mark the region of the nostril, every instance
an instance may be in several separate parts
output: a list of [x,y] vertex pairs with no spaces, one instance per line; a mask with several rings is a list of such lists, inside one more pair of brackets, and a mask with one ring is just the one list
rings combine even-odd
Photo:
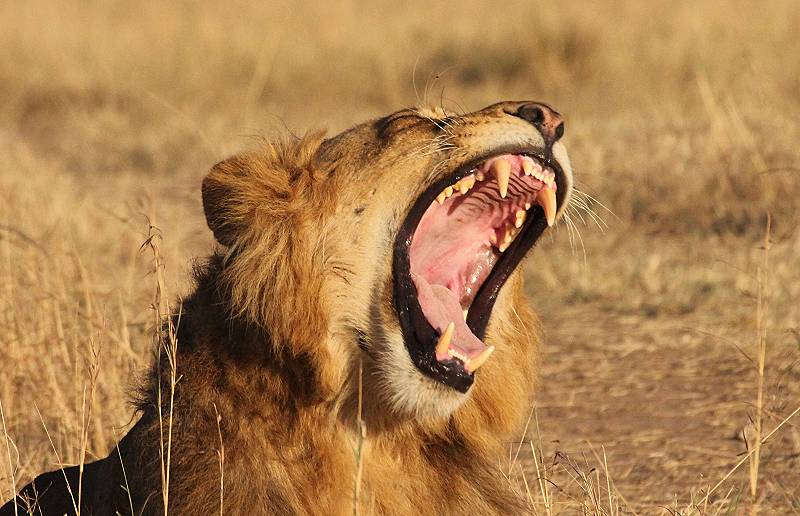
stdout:
[[562,137],[565,131],[564,122],[560,114],[549,106],[545,104],[534,102],[529,102],[518,106],[515,112],[508,112],[526,121],[538,129],[544,138],[546,143],[550,145]]
[[539,106],[534,104],[526,104],[519,108],[517,115],[535,126],[544,123],[546,116],[543,109]]
[[565,125],[563,121],[558,124],[558,125],[555,130],[556,139],[560,139],[563,135],[565,130]]

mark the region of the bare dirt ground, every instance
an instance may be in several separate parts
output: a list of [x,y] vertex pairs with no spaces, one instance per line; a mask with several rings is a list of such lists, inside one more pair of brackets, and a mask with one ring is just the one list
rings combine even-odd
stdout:
[[[552,318],[561,328],[551,333],[552,345],[544,371],[544,383],[536,406],[546,460],[569,462],[561,453],[578,463],[583,470],[603,467],[594,453],[606,452],[608,470],[625,508],[650,513],[661,507],[683,510],[689,498],[701,502],[709,488],[715,486],[747,452],[743,432],[752,432],[753,364],[726,345],[711,341],[700,329],[709,324],[704,318],[686,317],[677,325],[674,319],[655,315],[641,317],[567,309]],[[800,480],[800,433],[795,425],[774,438],[762,455],[761,490],[759,504],[766,514],[797,511]],[[796,349],[771,352],[768,360],[775,367],[769,385],[771,393],[771,426],[778,424],[800,397]],[[711,501],[735,498],[747,492],[747,463],[711,495]],[[557,485],[569,492],[577,489],[562,473]],[[527,452],[522,457],[532,460]]]
[[[152,260],[140,247],[150,233],[158,232],[172,297],[187,291],[192,258],[209,254],[213,244],[202,215],[198,185],[211,164],[250,144],[251,137],[326,127],[335,132],[362,120],[426,101],[455,111],[476,109],[503,98],[549,101],[565,115],[567,144],[585,202],[534,251],[526,267],[527,288],[548,333],[539,392],[525,438],[510,445],[510,470],[538,514],[800,514],[800,417],[791,417],[800,406],[800,64],[800,5],[791,0],[768,2],[505,2],[503,7],[467,0],[457,7],[423,2],[344,2],[336,7],[316,2],[145,3],[30,0],[0,5],[0,366],[0,500],[45,468],[104,455],[132,421],[126,395],[151,357],[154,318]],[[771,221],[769,255],[765,262],[764,241],[768,215]],[[759,405],[760,365],[765,366]]]

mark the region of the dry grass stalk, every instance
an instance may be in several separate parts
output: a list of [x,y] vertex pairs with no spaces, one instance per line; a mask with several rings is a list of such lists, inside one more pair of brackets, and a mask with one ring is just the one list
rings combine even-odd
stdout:
[[771,217],[768,213],[764,237],[762,261],[757,270],[756,352],[757,356],[757,394],[755,406],[753,445],[753,452],[750,458],[749,469],[749,484],[751,496],[756,503],[758,492],[758,483],[762,444],[764,404],[765,374],[767,343],[766,335],[767,331],[766,319],[769,294],[768,278],[769,268],[769,253],[771,245]]
[[358,381],[358,389],[357,426],[357,439],[355,452],[356,464],[356,471],[354,480],[353,499],[353,512],[355,516],[360,515],[360,507],[361,487],[364,463],[364,452],[363,448],[367,434],[366,422],[362,419],[363,401],[363,362],[359,360]]
[[[95,393],[100,370],[99,357],[99,350],[95,348],[94,341],[90,337],[91,356],[87,366],[88,380],[88,384],[85,384],[83,390],[83,399],[81,405],[81,431],[79,447],[79,473],[78,496],[78,507],[82,507],[81,503],[83,496],[83,474],[90,435],[90,423],[92,419]],[[88,391],[88,400],[87,397],[87,389]]]
[[224,516],[224,468],[225,456],[223,439],[221,429],[221,422],[222,418],[218,412],[216,404],[214,404],[214,410],[215,410],[217,426],[219,442],[219,448],[217,451],[219,463],[220,475],[220,516]]
[[[142,248],[147,247],[151,252],[154,266],[155,290],[153,302],[155,330],[154,337],[159,348],[163,347],[164,355],[167,359],[167,370],[169,385],[167,414],[163,413],[164,408],[162,388],[159,380],[158,385],[157,402],[161,435],[160,440],[161,474],[163,506],[165,516],[169,515],[169,494],[170,472],[172,453],[172,438],[174,415],[173,410],[176,385],[179,380],[177,376],[177,357],[178,349],[177,326],[180,322],[180,313],[179,311],[176,325],[173,321],[164,273],[164,262],[161,255],[160,246],[162,238],[160,230],[154,225],[154,218],[151,216],[147,240],[142,244]],[[158,377],[162,379],[162,353],[158,353],[157,363]]]
[[[18,451],[9,434],[6,425],[5,414],[3,410],[2,401],[0,401],[0,421],[2,424],[3,434],[7,455],[9,470],[9,476],[11,484],[11,491],[8,497],[9,498],[13,497],[17,492],[16,483],[16,473],[14,465],[19,461],[12,460],[11,448],[13,447],[18,459],[19,457]],[[5,492],[0,488],[0,495],[3,499],[7,498]],[[14,506],[15,516],[18,516],[18,508]]]

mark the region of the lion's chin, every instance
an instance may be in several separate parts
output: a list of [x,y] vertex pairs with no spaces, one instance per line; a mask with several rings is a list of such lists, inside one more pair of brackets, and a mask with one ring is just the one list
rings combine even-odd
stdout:
[[420,371],[409,359],[402,338],[398,337],[387,344],[386,352],[381,353],[383,359],[379,365],[382,380],[384,384],[380,390],[393,413],[421,420],[433,420],[448,418],[469,399],[469,392],[463,393],[434,380]]

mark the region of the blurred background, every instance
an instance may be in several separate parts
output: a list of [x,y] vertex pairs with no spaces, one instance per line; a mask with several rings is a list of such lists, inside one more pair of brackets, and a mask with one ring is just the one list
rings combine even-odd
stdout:
[[[508,466],[538,513],[710,513],[761,509],[766,513],[800,513],[800,418],[787,419],[800,404],[800,150],[800,3],[795,1],[549,2],[362,2],[193,1],[153,2],[33,0],[0,3],[0,392],[4,437],[0,442],[0,500],[41,470],[78,461],[84,447],[89,457],[104,456],[132,421],[126,395],[151,359],[155,279],[152,255],[140,246],[156,232],[172,298],[188,291],[192,258],[207,255],[214,246],[202,214],[198,185],[211,164],[253,143],[253,136],[303,132],[322,127],[334,132],[407,106],[431,103],[455,112],[471,111],[500,100],[536,99],[552,104],[566,117],[565,139],[586,204],[539,245],[527,265],[527,288],[548,333],[540,390],[528,429],[510,449]],[[760,449],[753,448],[780,424]]]

